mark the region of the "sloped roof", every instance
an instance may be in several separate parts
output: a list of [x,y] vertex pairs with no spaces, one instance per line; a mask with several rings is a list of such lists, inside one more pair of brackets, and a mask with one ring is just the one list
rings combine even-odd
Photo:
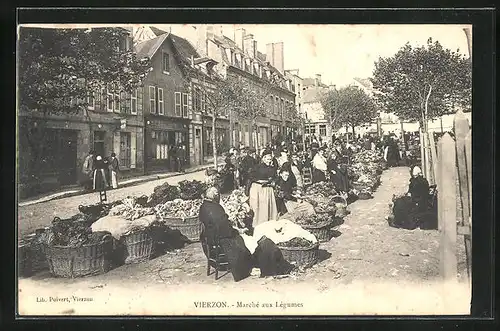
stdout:
[[195,48],[188,40],[178,36],[170,33],[169,35],[172,42],[179,55],[180,55],[182,60],[186,61],[190,61],[192,55],[195,59],[200,57],[200,55]]
[[170,35],[167,33],[159,36],[155,38],[139,43],[135,46],[135,50],[138,58],[146,58],[144,57],[152,58],[156,52],[167,38]]
[[152,32],[157,36],[160,36],[167,33],[167,32],[152,26],[149,27]]
[[323,94],[324,93],[328,91],[328,89],[324,87],[309,87],[304,90],[302,94],[302,98],[301,99],[302,103],[311,103],[318,102],[320,101]]
[[172,45],[180,56],[182,61],[190,61],[191,57],[192,56],[196,58],[200,56],[194,47],[190,42],[185,39],[173,34],[169,33],[165,33],[155,38],[139,43],[135,46],[135,50],[139,59],[145,57],[152,58],[160,47],[165,41],[168,37],[172,41]]
[[355,82],[356,81],[366,88],[370,90],[373,89],[373,85],[369,78],[354,78]]

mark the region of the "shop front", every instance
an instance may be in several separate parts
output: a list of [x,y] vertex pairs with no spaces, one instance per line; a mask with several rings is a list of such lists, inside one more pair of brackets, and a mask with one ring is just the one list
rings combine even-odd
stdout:
[[[229,121],[224,119],[217,119],[216,123],[215,134],[216,147],[217,155],[222,155],[229,150],[230,146],[230,128]],[[213,157],[213,136],[212,119],[209,117],[205,117],[203,120],[203,154],[204,158],[208,158]]]
[[183,148],[186,162],[184,166],[188,166],[190,162],[189,143],[189,121],[176,119],[174,121],[167,119],[147,119],[145,127],[145,157],[146,173],[152,173],[166,171],[174,171],[175,167],[173,155],[176,154],[178,149]]

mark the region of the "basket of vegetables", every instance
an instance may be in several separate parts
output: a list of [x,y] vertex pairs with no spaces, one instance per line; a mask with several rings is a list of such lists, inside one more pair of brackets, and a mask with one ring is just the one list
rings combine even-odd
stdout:
[[28,235],[21,240],[18,245],[18,259],[19,275],[24,276],[29,276],[40,271],[47,270],[49,267],[46,256],[46,247],[49,236],[48,228],[36,229],[35,233]]
[[48,231],[51,235],[46,248],[46,254],[50,272],[55,276],[60,277],[71,278],[80,277],[105,273],[110,270],[112,257],[113,245],[113,239],[110,233],[105,231],[97,232],[93,232],[88,224],[84,222],[73,221],[70,219],[66,220],[62,220],[56,217],[53,221],[51,227]]
[[201,199],[189,200],[176,199],[157,206],[156,205],[155,210],[158,220],[173,230],[179,230],[181,234],[191,241],[196,242],[198,241],[201,233],[201,223],[198,216],[202,201]]
[[302,238],[294,238],[286,242],[281,243],[277,244],[280,249],[285,260],[294,265],[304,267],[309,267],[313,265],[318,262],[319,258],[319,242],[314,243],[306,239]]
[[336,210],[335,217],[338,217],[342,218],[348,215],[350,213],[349,212],[347,208],[348,204],[346,198],[340,195],[336,195],[331,198],[332,202],[333,200],[336,206]]
[[317,238],[319,242],[328,242],[331,238],[331,228],[334,224],[334,220],[332,215],[328,213],[316,213],[314,215],[297,219],[295,222],[303,228],[313,234]]

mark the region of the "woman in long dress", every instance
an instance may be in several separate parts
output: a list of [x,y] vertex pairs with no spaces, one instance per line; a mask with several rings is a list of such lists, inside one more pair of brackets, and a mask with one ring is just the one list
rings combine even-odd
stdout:
[[327,180],[327,161],[324,155],[325,154],[325,150],[324,149],[320,149],[314,156],[312,162],[312,182],[315,183],[325,181]]
[[100,155],[98,155],[94,164],[95,169],[93,175],[93,189],[96,191],[102,191],[108,188],[108,181],[106,177],[107,164]]
[[278,216],[278,212],[275,197],[274,188],[273,188],[276,179],[277,169],[272,164],[272,155],[270,150],[265,150],[262,155],[261,162],[255,166],[251,173],[249,183],[250,187],[249,194],[249,204],[254,213],[253,226],[272,220],[276,220]]
[[338,155],[334,150],[328,161],[328,170],[330,174],[330,178],[335,187],[339,192],[343,193],[347,193],[349,190],[349,184],[346,167],[342,167],[338,162]]

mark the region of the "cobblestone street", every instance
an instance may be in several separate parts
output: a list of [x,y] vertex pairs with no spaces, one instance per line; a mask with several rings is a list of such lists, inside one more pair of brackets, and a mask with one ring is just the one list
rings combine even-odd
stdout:
[[[431,304],[432,298],[428,295],[436,295],[436,300],[440,300],[438,294],[426,287],[439,282],[438,253],[439,235],[438,231],[404,230],[389,227],[385,218],[389,213],[388,205],[393,195],[405,192],[407,188],[409,175],[406,167],[388,169],[382,176],[382,182],[373,199],[357,201],[350,205],[351,214],[346,217],[344,224],[338,228],[338,237],[320,246],[321,262],[303,273],[279,279],[269,278],[262,279],[257,276],[253,276],[238,283],[234,282],[230,274],[216,281],[213,276],[206,277],[206,260],[199,243],[191,244],[180,250],[169,252],[146,263],[122,266],[100,276],[78,279],[54,279],[47,273],[39,274],[29,279],[20,279],[20,288],[29,289],[30,295],[44,288],[50,288],[52,293],[56,291],[82,291],[88,289],[97,294],[123,292],[126,288],[140,290],[142,296],[162,290],[167,296],[183,287],[194,288],[198,286],[211,286],[203,289],[205,297],[214,291],[239,291],[256,285],[279,296],[296,290],[297,286],[304,287],[304,291],[312,291],[312,295],[336,295],[339,288],[344,290],[358,286],[363,286],[363,295],[368,295],[369,291],[374,291],[380,294],[389,289],[394,293],[403,290],[399,287],[416,286],[425,287],[417,291],[426,305]],[[157,183],[153,182],[113,193],[113,200],[129,194],[149,193]],[[465,269],[464,258],[458,260],[461,279],[466,279],[463,274]],[[399,301],[404,292],[391,296],[386,296],[379,299]],[[64,208],[70,204],[76,208],[80,200],[76,199],[57,206]],[[460,290],[466,290],[466,282],[461,282]],[[424,304],[420,303],[416,309],[424,309]],[[403,307],[405,303],[400,302],[398,307]],[[174,180],[183,180],[182,175]],[[465,255],[462,248],[459,256]],[[198,178],[203,174],[196,174],[194,178]],[[152,308],[147,312],[158,311]],[[458,246],[463,246],[460,240]]]
[[[18,232],[19,236],[30,233],[36,229],[42,227],[49,225],[52,220],[55,216],[62,218],[69,217],[79,212],[78,205],[87,205],[99,202],[99,192],[92,193],[54,200],[31,205],[18,208]],[[199,171],[197,172],[175,176],[169,178],[150,181],[139,185],[120,188],[113,190],[107,192],[108,201],[114,201],[130,196],[150,195],[155,187],[164,183],[175,184],[183,180],[203,180],[206,171]]]

